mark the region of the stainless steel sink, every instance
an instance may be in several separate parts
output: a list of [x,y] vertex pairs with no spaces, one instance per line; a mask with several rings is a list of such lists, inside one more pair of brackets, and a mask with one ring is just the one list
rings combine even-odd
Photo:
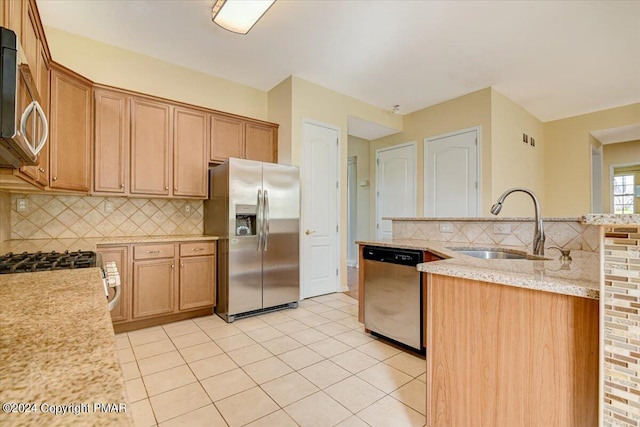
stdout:
[[448,249],[459,253],[477,258],[486,259],[501,259],[524,260],[545,260],[545,258],[538,256],[528,254],[524,252],[517,251],[498,248],[467,248],[449,247]]

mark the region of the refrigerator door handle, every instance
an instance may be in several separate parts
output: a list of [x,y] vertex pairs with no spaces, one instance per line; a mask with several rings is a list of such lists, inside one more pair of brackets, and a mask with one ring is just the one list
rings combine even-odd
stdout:
[[270,212],[268,192],[265,188],[264,193],[264,217],[263,221],[265,226],[264,237],[263,251],[267,252],[268,242],[269,232]]
[[258,243],[256,251],[261,251],[261,247],[263,230],[262,231],[263,225],[263,211],[262,194],[262,190],[258,188],[257,195],[257,222],[256,226],[258,239]]

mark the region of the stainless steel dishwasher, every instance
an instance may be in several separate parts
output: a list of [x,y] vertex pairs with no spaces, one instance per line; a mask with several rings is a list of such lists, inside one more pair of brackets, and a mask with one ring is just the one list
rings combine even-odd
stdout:
[[365,246],[363,250],[365,302],[364,306],[365,328],[376,334],[390,339],[420,351],[422,349],[423,317],[421,275],[416,269],[416,265],[423,262],[423,255],[422,251],[370,246]]

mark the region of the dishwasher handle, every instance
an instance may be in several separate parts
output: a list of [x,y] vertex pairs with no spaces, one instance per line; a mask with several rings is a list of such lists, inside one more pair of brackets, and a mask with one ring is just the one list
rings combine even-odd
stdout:
[[401,249],[384,247],[370,246],[364,246],[363,251],[363,259],[368,260],[389,263],[410,266],[415,266],[420,263],[424,262],[423,252],[417,250]]

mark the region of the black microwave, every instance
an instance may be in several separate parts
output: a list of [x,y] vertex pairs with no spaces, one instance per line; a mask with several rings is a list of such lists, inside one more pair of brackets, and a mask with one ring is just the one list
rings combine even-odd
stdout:
[[0,167],[11,167],[15,168],[38,164],[38,155],[44,146],[48,136],[48,123],[40,102],[40,98],[37,91],[36,78],[32,72],[35,68],[30,68],[17,36],[13,31],[0,26],[0,91],[1,95],[0,110]]

